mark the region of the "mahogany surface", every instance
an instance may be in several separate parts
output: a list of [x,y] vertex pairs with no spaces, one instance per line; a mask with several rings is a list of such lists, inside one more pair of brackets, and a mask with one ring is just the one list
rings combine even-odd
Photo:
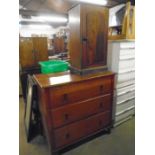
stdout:
[[74,7],[70,10],[69,11],[69,17],[70,35],[69,42],[70,48],[69,46],[70,51],[71,65],[72,68],[78,71],[80,70],[91,69],[91,68],[96,69],[96,67],[101,67],[105,68],[107,64],[107,54],[108,22],[109,12],[108,8],[103,7],[94,5],[86,4],[81,4]]

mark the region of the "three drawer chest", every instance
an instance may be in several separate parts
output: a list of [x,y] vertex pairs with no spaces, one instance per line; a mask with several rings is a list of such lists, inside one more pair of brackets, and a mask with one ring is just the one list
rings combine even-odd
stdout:
[[112,105],[113,101],[114,79],[114,74],[108,71],[107,72],[99,73],[88,75],[83,76],[71,74],[70,72],[66,72],[51,74],[38,74],[33,76],[38,86],[39,106],[46,138],[47,138],[51,155],[59,154],[60,151],[65,148],[92,136],[105,130],[111,129],[113,120],[112,119]]

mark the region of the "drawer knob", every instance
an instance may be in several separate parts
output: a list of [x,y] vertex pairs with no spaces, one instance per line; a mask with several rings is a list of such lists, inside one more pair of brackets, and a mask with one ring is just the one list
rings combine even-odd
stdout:
[[100,88],[100,93],[103,93],[103,85],[101,85]]
[[64,94],[63,98],[65,103],[68,101],[68,95],[66,94]]
[[102,101],[99,105],[99,108],[103,108],[103,104]]
[[99,126],[102,126],[102,122],[103,121],[99,120]]
[[70,134],[68,132],[65,136],[66,139],[69,139],[70,138]]
[[65,120],[68,120],[69,119],[69,115],[67,114],[64,115]]

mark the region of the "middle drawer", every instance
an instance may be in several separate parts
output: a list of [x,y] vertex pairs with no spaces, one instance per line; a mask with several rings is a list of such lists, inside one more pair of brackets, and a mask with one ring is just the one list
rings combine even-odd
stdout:
[[110,111],[111,103],[112,103],[111,100],[112,98],[110,94],[106,95],[98,97],[88,100],[81,102],[76,103],[61,107],[54,110],[51,110],[51,115],[53,122],[54,129],[61,126],[84,118],[99,112],[108,111]]

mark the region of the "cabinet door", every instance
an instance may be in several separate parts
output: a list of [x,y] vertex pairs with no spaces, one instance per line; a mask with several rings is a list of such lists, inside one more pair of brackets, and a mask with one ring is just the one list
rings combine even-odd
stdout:
[[48,49],[47,38],[45,37],[34,37],[33,40],[33,44],[35,55],[35,62],[37,66],[38,64],[39,61],[44,61],[48,60]]
[[34,57],[33,48],[33,42],[31,38],[20,38],[19,47],[19,52],[20,64],[22,68],[24,68],[31,67],[35,65]]
[[85,50],[83,51],[84,53],[83,65],[86,67],[91,66],[102,65],[106,65],[107,53],[107,44],[108,26],[108,10],[101,7],[93,6],[95,7],[89,6],[88,5],[85,9],[85,14],[84,12],[85,20],[85,26],[83,36],[83,41],[85,46],[84,48]]

